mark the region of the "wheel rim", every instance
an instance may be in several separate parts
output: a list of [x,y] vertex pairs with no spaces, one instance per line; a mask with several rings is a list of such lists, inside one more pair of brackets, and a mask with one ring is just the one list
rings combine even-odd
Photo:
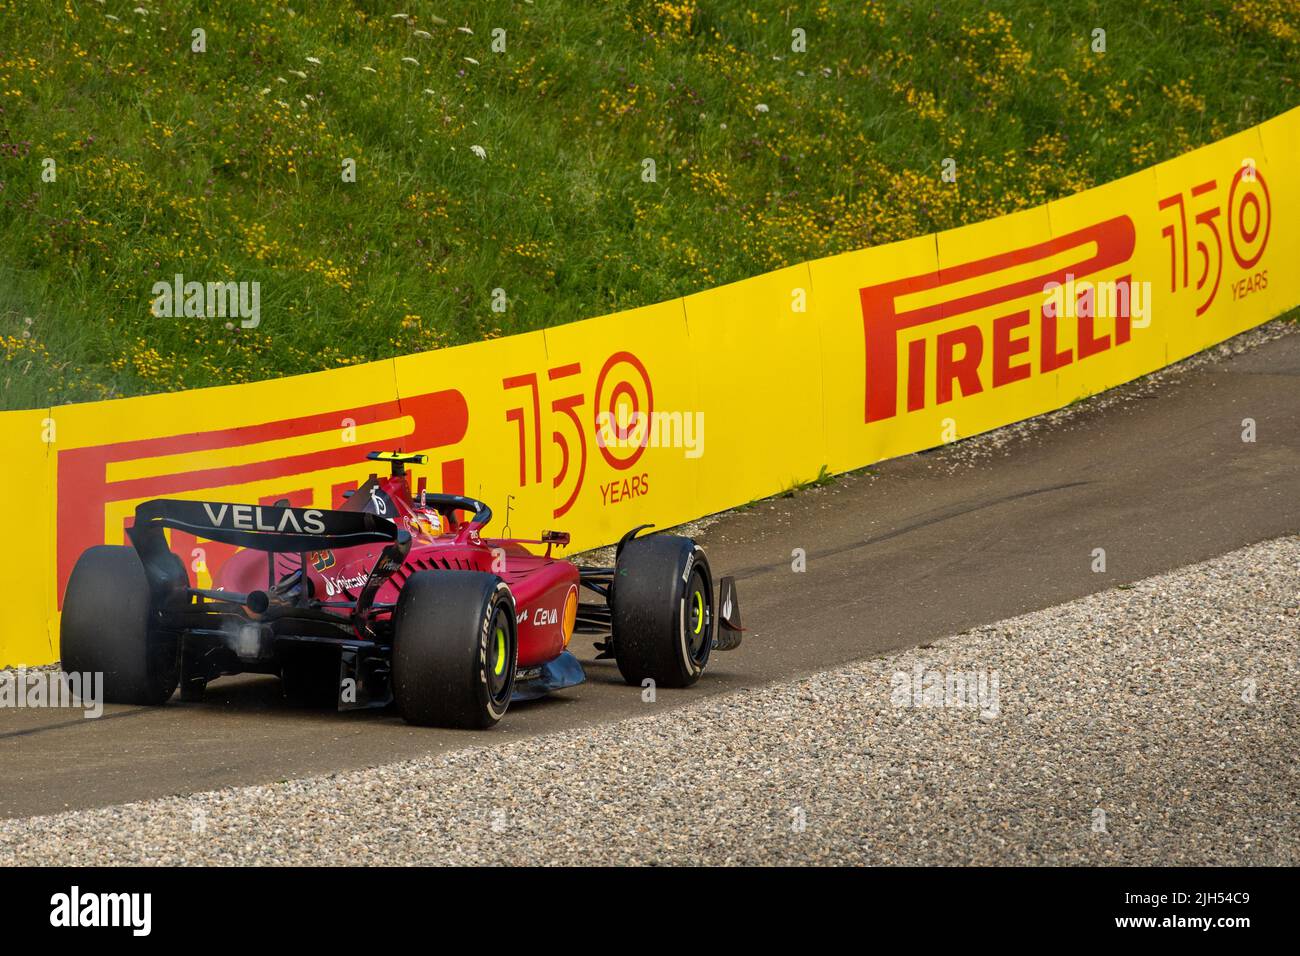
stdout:
[[513,643],[508,621],[504,610],[499,608],[493,617],[490,627],[486,674],[489,694],[495,704],[501,704],[509,694],[509,687],[512,670]]
[[700,571],[696,570],[692,575],[688,601],[686,624],[686,641],[688,653],[695,664],[702,665],[708,656],[712,627],[712,604],[707,585]]

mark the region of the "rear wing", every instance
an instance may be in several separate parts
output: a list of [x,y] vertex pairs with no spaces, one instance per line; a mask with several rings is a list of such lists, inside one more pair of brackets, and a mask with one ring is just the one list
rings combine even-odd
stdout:
[[267,552],[301,552],[362,545],[396,543],[404,533],[391,521],[367,512],[165,499],[157,499],[140,504],[136,509],[134,525],[128,532],[138,551],[156,539],[164,545],[163,528],[182,530],[204,539]]
[[[411,535],[389,520],[367,512],[163,499],[140,503],[128,535],[141,559],[154,596],[163,601],[176,592],[212,597],[214,593],[189,588],[183,564],[178,567],[164,535],[165,528],[185,531],[203,539],[267,552],[269,589],[275,584],[274,553],[301,553],[303,577],[306,573],[307,552],[369,544],[384,544],[355,602],[340,602],[352,610],[352,618],[365,627],[380,586],[402,565],[411,545]],[[222,592],[219,599],[247,605],[260,613],[271,601],[266,591],[247,595]],[[304,589],[297,601],[310,602]]]

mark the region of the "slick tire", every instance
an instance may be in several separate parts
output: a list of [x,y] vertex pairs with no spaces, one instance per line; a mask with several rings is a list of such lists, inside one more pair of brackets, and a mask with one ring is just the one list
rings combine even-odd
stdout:
[[694,684],[702,674],[712,649],[714,620],[712,577],[704,552],[691,539],[670,535],[653,535],[643,539],[633,539],[625,545],[616,562],[612,600],[612,638],[614,654],[619,671],[628,684],[641,685],[647,679],[662,687],[683,688]]
[[497,723],[507,711],[513,690],[517,661],[517,625],[513,598],[507,585],[493,574],[467,571],[428,571],[415,573],[404,585],[395,611],[392,674],[394,696],[399,713],[411,724],[467,729],[485,729]]
[[60,635],[62,669],[68,673],[103,672],[103,695],[108,702],[137,705],[162,705],[173,695],[179,678],[177,637],[154,629],[150,589],[141,560],[133,547],[104,545],[90,548],[76,561],[65,594]]

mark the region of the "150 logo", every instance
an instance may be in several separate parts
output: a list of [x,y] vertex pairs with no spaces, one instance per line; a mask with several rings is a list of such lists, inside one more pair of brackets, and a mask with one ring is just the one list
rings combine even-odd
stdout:
[[[551,415],[557,419],[551,438],[560,455],[559,466],[551,481],[555,489],[568,489],[567,496],[553,509],[553,517],[560,518],[573,507],[586,481],[588,466],[588,432],[608,466],[621,472],[633,467],[645,451],[654,410],[653,385],[644,363],[631,352],[619,351],[610,355],[599,371],[589,406],[581,389],[554,398],[550,404]],[[503,377],[503,390],[527,390],[524,402],[506,410],[505,419],[518,427],[518,487],[543,482],[541,388],[538,372]],[[548,382],[564,382],[582,374],[580,361],[549,368],[546,373]],[[607,488],[602,495],[606,503],[619,500],[620,495]],[[642,474],[635,479],[636,488],[648,488],[648,478]],[[624,482],[631,490],[633,481]]]
[[1225,264],[1224,237],[1219,225],[1220,217],[1224,218],[1228,249],[1237,268],[1249,274],[1232,284],[1234,300],[1267,287],[1267,270],[1252,271],[1265,253],[1272,225],[1272,205],[1267,183],[1261,173],[1248,160],[1232,177],[1227,188],[1226,201],[1217,179],[1210,179],[1158,200],[1157,207],[1162,212],[1169,211],[1170,221],[1162,228],[1161,236],[1168,240],[1170,261],[1170,293],[1188,289],[1195,269],[1195,289],[1200,295],[1196,310],[1197,317],[1205,313],[1216,299],[1221,283]]

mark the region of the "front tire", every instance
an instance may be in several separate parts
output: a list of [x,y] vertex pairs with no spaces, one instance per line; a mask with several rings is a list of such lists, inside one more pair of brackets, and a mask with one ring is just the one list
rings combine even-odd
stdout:
[[616,663],[626,683],[639,686],[648,678],[660,687],[685,688],[695,683],[704,671],[712,648],[714,619],[711,572],[703,550],[690,539],[671,535],[656,535],[628,541],[616,561],[612,605],[612,640]]
[[161,705],[171,697],[178,684],[178,642],[175,636],[160,632],[154,626],[151,594],[144,568],[134,547],[101,545],[88,549],[76,562],[65,594],[60,633],[61,668],[68,673],[103,672],[104,697],[108,702],[137,705]]
[[507,585],[493,574],[467,571],[428,571],[415,573],[404,585],[394,614],[393,691],[399,713],[411,724],[481,730],[495,725],[507,711],[512,696],[517,662],[517,625],[513,598]]

